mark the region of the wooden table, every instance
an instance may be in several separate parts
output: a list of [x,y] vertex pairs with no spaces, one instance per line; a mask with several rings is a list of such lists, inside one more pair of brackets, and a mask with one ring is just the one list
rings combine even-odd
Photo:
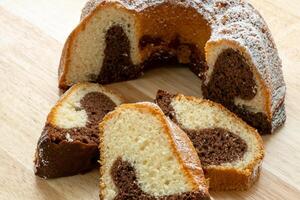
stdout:
[[[57,68],[63,43],[67,36],[79,20],[80,12],[86,0],[35,0],[0,0],[0,158],[0,199],[53,199],[57,200],[66,199],[98,199],[98,175],[97,170],[87,174],[52,180],[44,180],[34,176],[33,171],[33,159],[34,151],[48,112],[59,97],[57,86]],[[283,127],[273,135],[263,137],[266,149],[266,155],[263,166],[262,175],[258,183],[247,192],[212,192],[212,196],[217,200],[226,199],[282,199],[287,200],[300,199],[300,87],[300,0],[252,0],[255,7],[260,11],[267,21],[275,39],[283,62],[283,68],[287,89],[286,105],[287,121]],[[153,99],[158,88],[181,92],[190,95],[200,95],[199,80],[187,68],[171,67],[155,69],[148,72],[140,79],[111,85],[109,87],[123,94],[129,102]]]

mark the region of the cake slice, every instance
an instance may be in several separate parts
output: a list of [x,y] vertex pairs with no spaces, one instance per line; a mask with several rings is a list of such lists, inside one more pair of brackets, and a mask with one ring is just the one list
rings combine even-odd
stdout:
[[191,142],[185,133],[166,117],[159,107],[153,103],[143,102],[145,103],[128,104],[124,104],[118,107],[113,111],[107,114],[100,125],[100,158],[101,163],[100,172],[100,199],[104,200],[143,199],[151,200],[158,199],[187,199],[194,200],[210,199],[208,192],[208,187],[206,183],[198,156]]
[[209,179],[210,190],[243,190],[247,189],[259,178],[262,161],[264,155],[264,151],[261,137],[256,130],[248,125],[234,114],[221,105],[208,100],[204,100],[199,98],[186,96],[180,94],[174,95],[161,90],[157,92],[156,103],[161,107],[165,114],[183,130],[187,133],[195,147],[202,164],[205,176]]
[[98,125],[106,113],[114,109],[116,105],[121,104],[122,100],[121,98],[107,90],[103,87],[97,84],[87,83],[79,83],[70,88],[60,99],[51,110],[47,118],[44,129],[38,142],[35,157],[35,174],[44,178],[53,178],[73,175],[86,172],[97,166],[97,162],[99,158],[99,153],[98,149],[99,141],[99,134]]

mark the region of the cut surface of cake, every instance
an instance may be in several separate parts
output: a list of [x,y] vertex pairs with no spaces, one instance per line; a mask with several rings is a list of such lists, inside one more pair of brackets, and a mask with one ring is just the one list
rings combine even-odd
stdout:
[[42,133],[38,142],[35,157],[35,175],[45,178],[53,178],[74,175],[80,173],[84,173],[96,167],[99,159],[99,153],[98,149],[99,141],[99,131],[98,126],[105,114],[112,110],[118,105],[122,103],[122,99],[98,84],[86,83],[78,83],[73,86],[65,93],[51,110],[48,116]]
[[246,190],[259,178],[264,151],[263,146],[262,139],[255,129],[248,125],[220,104],[194,97],[185,96],[180,94],[174,95],[161,90],[157,92],[156,102],[162,109],[167,116],[183,130],[186,132],[196,149],[202,164],[205,175],[209,180],[211,190]]
[[264,20],[251,4],[240,0],[220,0],[200,1],[184,0],[180,1],[172,0],[142,0],[138,1],[124,0],[109,1],[105,0],[90,0],[83,9],[81,22],[70,35],[65,44],[61,59],[59,73],[59,88],[66,88],[80,81],[89,81],[103,83],[108,83],[126,80],[139,77],[145,69],[162,62],[175,62],[187,65],[203,81],[202,88],[204,97],[220,103],[252,125],[262,134],[272,133],[278,127],[284,123],[286,117],[284,108],[285,86],[283,78],[280,59],[271,34]]
[[100,171],[100,199],[104,200],[125,199],[163,199],[165,200],[170,199],[195,200],[210,199],[207,184],[203,174],[199,158],[191,142],[185,133],[166,117],[159,107],[155,104],[147,102],[132,104],[123,104],[111,112],[107,114],[100,125],[100,160],[101,164]]

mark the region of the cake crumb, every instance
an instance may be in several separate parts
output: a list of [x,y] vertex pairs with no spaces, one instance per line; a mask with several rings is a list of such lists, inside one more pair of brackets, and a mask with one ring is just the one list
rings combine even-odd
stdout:
[[69,142],[73,142],[74,141],[71,137],[69,133],[67,133],[66,136],[65,136],[67,141]]

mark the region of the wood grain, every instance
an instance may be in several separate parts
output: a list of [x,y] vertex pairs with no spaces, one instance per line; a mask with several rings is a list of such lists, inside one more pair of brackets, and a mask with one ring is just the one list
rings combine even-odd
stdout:
[[[69,33],[79,21],[80,11],[86,0],[67,0],[63,1],[55,0],[50,1],[46,0],[0,0],[0,7],[0,134],[0,199],[98,199],[98,174],[96,170],[87,174],[47,181],[33,176],[33,156],[37,140],[40,134],[48,112],[60,95],[57,86],[57,68],[63,43]],[[215,200],[228,199],[279,199],[292,200],[300,199],[300,136],[299,132],[300,110],[299,102],[300,98],[300,36],[300,5],[299,0],[250,0],[261,13],[267,21],[277,45],[283,62],[283,68],[287,89],[286,105],[287,115],[287,121],[283,127],[273,135],[264,136],[266,155],[263,166],[262,175],[258,183],[247,192],[211,192]],[[158,88],[197,96],[201,95],[200,82],[187,68],[172,66],[149,70],[141,79],[108,85],[108,87],[119,92],[130,102],[152,100]]]

